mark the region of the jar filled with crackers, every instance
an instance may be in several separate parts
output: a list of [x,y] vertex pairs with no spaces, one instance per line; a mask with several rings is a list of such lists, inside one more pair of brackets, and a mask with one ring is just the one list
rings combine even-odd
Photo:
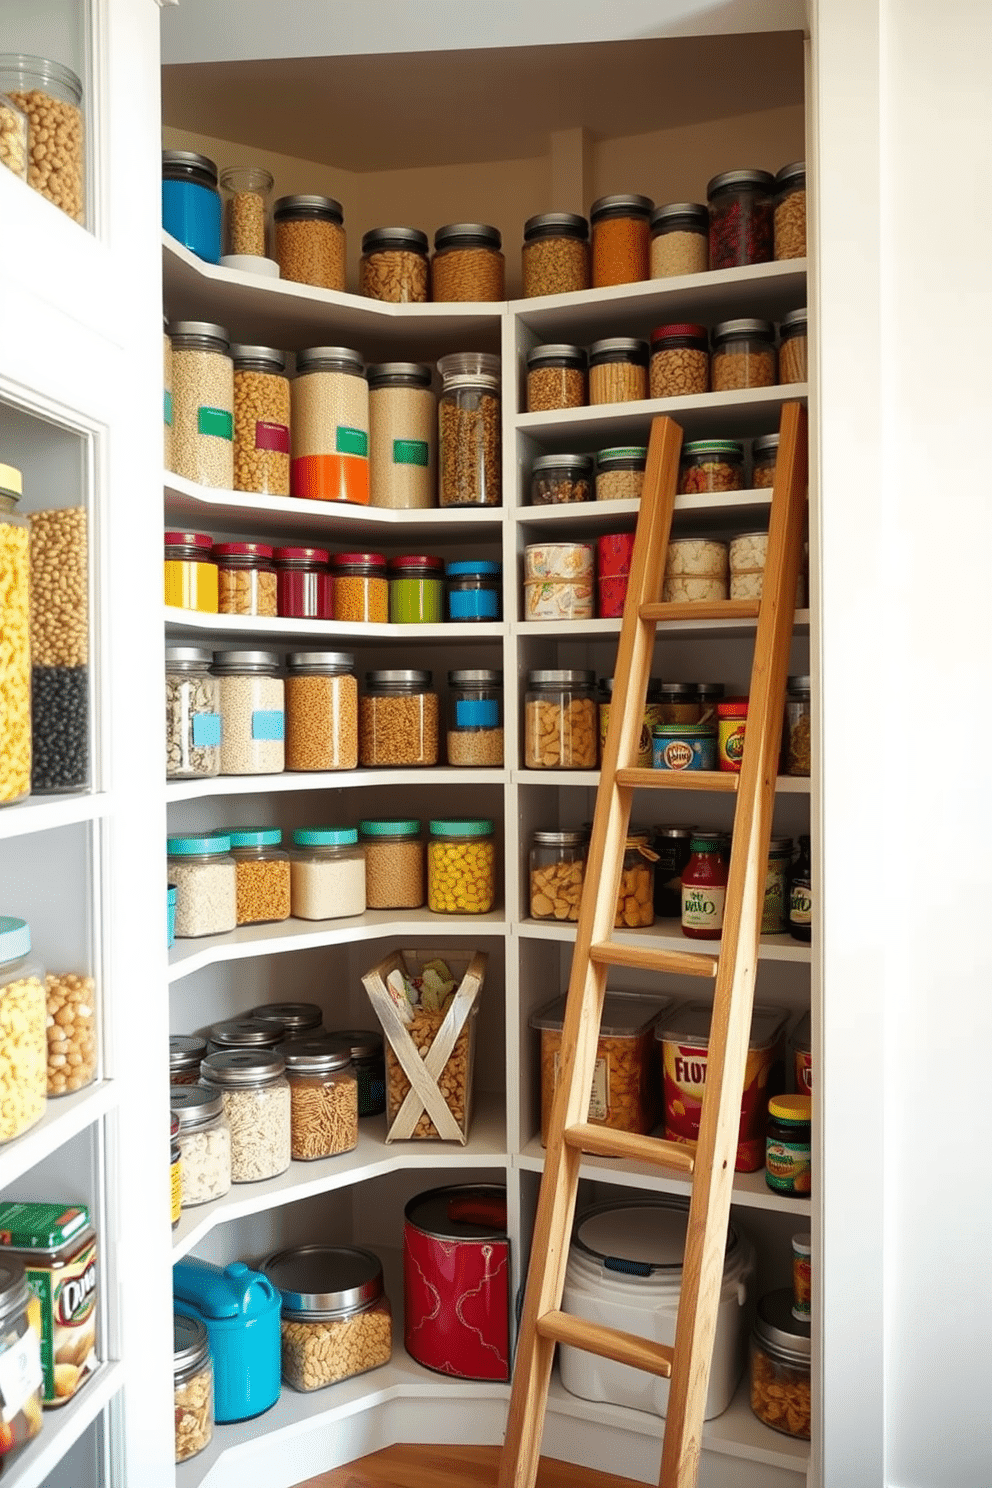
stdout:
[[794,1312],[792,1287],[769,1292],[760,1299],[750,1341],[750,1406],[757,1418],[775,1430],[807,1441],[810,1437],[811,1395],[810,1369],[811,1353],[811,1324],[808,1318],[797,1317]]
[[598,726],[594,671],[581,669],[542,669],[528,672],[525,699],[524,766],[535,769],[596,769],[598,755]]
[[588,847],[588,834],[582,830],[537,830],[532,835],[529,857],[529,913],[532,918],[574,923],[578,918]]
[[626,842],[614,924],[618,928],[637,928],[654,924],[654,873],[658,855],[650,846],[651,836],[649,829],[631,826]]

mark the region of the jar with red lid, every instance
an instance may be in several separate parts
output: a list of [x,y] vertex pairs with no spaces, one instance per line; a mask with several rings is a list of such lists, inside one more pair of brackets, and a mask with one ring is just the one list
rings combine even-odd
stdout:
[[324,548],[294,547],[278,547],[274,551],[274,561],[277,577],[278,616],[286,618],[323,619],[334,619],[333,600],[333,586],[329,566],[329,554]]
[[444,562],[438,557],[423,555],[404,555],[391,560],[389,564],[389,619],[391,623],[406,624],[427,624],[442,623],[444,619]]
[[739,773],[742,765],[748,713],[748,698],[738,697],[719,701],[716,706],[718,733],[718,767],[720,771]]
[[707,195],[710,218],[709,249],[709,266],[711,271],[772,261],[774,249],[774,204],[775,178],[767,171],[751,169],[736,169],[716,175],[708,182]]
[[683,935],[698,939],[720,939],[722,935],[724,908],[728,875],[728,866],[724,853],[726,839],[723,833],[713,831],[694,831],[690,843],[690,858],[681,876],[681,920]]
[[166,605],[208,613],[218,613],[218,577],[216,564],[213,558],[213,540],[209,535],[195,532],[166,531],[164,537],[164,577]]
[[389,617],[389,589],[386,558],[381,553],[337,553],[331,557],[331,571],[334,589],[333,604],[335,618],[342,621],[355,622],[388,623]]
[[217,564],[218,604],[220,613],[274,617],[278,615],[277,596],[277,580],[272,547],[264,544],[246,542],[214,543],[213,556]]
[[657,327],[651,334],[651,358],[649,372],[650,397],[655,398],[690,396],[709,392],[709,366],[708,333],[705,326],[688,323],[674,323]]

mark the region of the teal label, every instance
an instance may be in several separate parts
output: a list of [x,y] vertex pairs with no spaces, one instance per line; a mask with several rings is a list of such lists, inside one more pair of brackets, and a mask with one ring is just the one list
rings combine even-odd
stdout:
[[233,441],[233,414],[222,409],[204,406],[198,408],[198,430],[199,434],[223,439],[229,441]]
[[362,457],[368,457],[368,435],[363,431],[342,426],[338,426],[336,430],[336,439],[335,448],[337,453],[354,455]]
[[170,390],[164,388],[164,424],[170,428],[173,424],[173,398]]
[[393,441],[393,460],[394,464],[428,467],[429,463],[429,447],[427,443],[422,441],[397,439]]
[[480,700],[458,699],[455,708],[455,719],[456,727],[469,729],[494,728],[499,727],[499,705],[497,700]]
[[284,723],[284,713],[280,710],[255,710],[252,715],[252,739],[262,741],[283,741],[285,736]]
[[449,612],[452,621],[498,620],[499,616],[499,593],[494,589],[480,589],[461,591],[452,588],[449,594]]
[[789,1142],[768,1138],[766,1145],[766,1181],[769,1187],[778,1192],[806,1196],[811,1193],[811,1150],[809,1142]]
[[192,717],[192,742],[195,747],[218,747],[221,743],[221,716],[216,713],[197,713]]

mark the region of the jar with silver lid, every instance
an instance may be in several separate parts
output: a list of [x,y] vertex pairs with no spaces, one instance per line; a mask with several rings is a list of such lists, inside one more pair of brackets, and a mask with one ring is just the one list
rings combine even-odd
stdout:
[[237,344],[230,347],[234,370],[234,490],[282,497],[290,495],[290,383],[286,373],[286,355],[282,351],[264,346]]
[[526,768],[545,769],[596,769],[598,753],[598,721],[595,694],[595,672],[591,670],[541,669],[528,672],[525,697],[524,742],[524,764]]
[[219,651],[214,653],[213,673],[219,680],[219,703],[222,723],[220,757],[221,773],[227,775],[281,773],[285,765],[285,711],[283,679],[279,676],[280,658],[277,653],[266,651]]
[[590,287],[589,225],[585,217],[567,212],[550,212],[532,216],[524,223],[524,241],[522,251],[522,280],[524,297],[561,294],[585,290]]
[[207,1329],[199,1319],[174,1313],[174,1378],[175,1462],[182,1463],[202,1452],[212,1440],[214,1421],[214,1394],[213,1371]]
[[360,294],[375,300],[392,303],[422,303],[429,301],[429,241],[426,233],[410,227],[377,227],[363,234],[360,268]]
[[791,1287],[767,1293],[759,1301],[750,1340],[750,1403],[753,1413],[765,1424],[787,1435],[808,1440],[810,1436],[811,1401],[811,1324],[809,1320],[796,1318],[793,1311],[793,1292]]
[[591,456],[575,454],[540,455],[531,466],[530,505],[543,505],[564,504],[592,500],[594,493],[592,481],[593,461]]
[[585,406],[586,402],[586,379],[587,357],[583,347],[563,344],[545,344],[534,347],[527,355],[527,380],[526,403],[528,412],[538,412]]
[[257,1049],[274,1049],[286,1036],[285,1026],[274,1020],[257,1020],[249,1016],[221,1021],[212,1025],[208,1031],[208,1055],[230,1049],[240,1048]]
[[589,349],[589,404],[596,405],[647,399],[649,350],[646,342],[637,338],[615,337],[594,342]]
[[269,1050],[236,1049],[207,1055],[202,1065],[203,1084],[220,1091],[231,1134],[231,1175],[233,1183],[254,1182],[276,1176],[288,1168],[291,1158],[290,1094],[283,1057]]
[[222,211],[217,164],[210,158],[197,152],[184,150],[162,150],[162,222],[164,230],[203,262],[218,264],[222,250],[221,218]]
[[220,1198],[231,1189],[231,1139],[222,1096],[216,1089],[199,1084],[170,1087],[170,1107],[180,1124],[176,1139],[182,1163],[181,1184],[181,1206],[185,1209]]
[[277,1023],[285,1029],[286,1039],[312,1034],[322,1029],[323,1016],[321,1008],[316,1003],[302,1002],[278,1002],[259,1005],[249,1010],[248,1017],[256,1021]]
[[779,370],[779,383],[799,383],[807,381],[808,364],[807,308],[803,307],[786,314],[780,325]]
[[775,182],[774,236],[774,256],[776,261],[806,257],[807,248],[806,205],[806,166],[804,161],[786,164],[776,173]]
[[309,1245],[272,1253],[261,1262],[261,1269],[281,1295],[282,1370],[285,1381],[302,1392],[316,1390],[390,1362],[392,1339],[391,1309],[384,1288],[381,1262],[372,1252],[355,1248],[320,1245]]
[[197,321],[175,321],[171,323],[173,392],[172,470],[178,475],[208,488],[232,490],[234,486],[234,375],[228,330],[219,324]]
[[171,1035],[169,1040],[170,1060],[170,1083],[174,1086],[190,1086],[198,1084],[200,1077],[200,1063],[207,1053],[207,1041],[198,1035]]
[[304,1036],[282,1042],[279,1052],[285,1060],[291,1100],[291,1154],[294,1161],[308,1161],[335,1156],[355,1149],[358,1141],[358,1110],[357,1083],[351,1067],[351,1054],[334,1039]]
[[808,777],[811,773],[811,687],[809,675],[788,676],[783,737],[782,764],[783,774]]
[[500,361],[498,356],[486,353],[455,353],[441,358],[437,364],[443,380],[439,409],[439,505],[443,507],[466,506],[498,506],[501,502],[501,428]]
[[[168,318],[163,315],[163,466],[165,470],[172,470],[173,395],[172,380],[172,345],[168,330]],[[0,119],[2,119],[4,104],[0,97]],[[4,147],[0,142],[0,155]]]
[[719,323],[712,331],[711,386],[713,392],[732,391],[747,388],[772,386],[776,383],[777,369],[774,325],[761,319],[742,318]]
[[437,477],[437,411],[430,366],[411,362],[387,362],[368,367],[370,446],[370,498],[372,506],[390,509],[426,509],[435,505]]
[[289,653],[285,688],[286,708],[286,768],[295,771],[353,770],[358,762],[358,688],[354,669],[355,659],[352,653],[306,651]]
[[369,391],[363,359],[358,352],[346,347],[322,346],[299,350],[296,359],[296,375],[291,385],[291,490],[294,497],[369,506]]
[[435,302],[496,302],[505,299],[505,263],[501,248],[501,234],[495,226],[478,223],[453,223],[438,228],[434,237],[434,255],[432,266],[433,298]]
[[345,291],[346,241],[341,203],[332,198],[313,194],[297,194],[278,198],[273,209],[275,252],[282,279],[337,291]]
[[703,203],[667,203],[656,208],[651,215],[650,278],[655,279],[705,272],[709,268],[708,249],[709,215],[707,207]]
[[575,923],[578,919],[589,841],[587,832],[580,830],[537,830],[532,834],[529,858],[529,914],[535,919]]
[[215,777],[220,771],[221,720],[219,705],[219,684],[210,671],[213,653],[200,647],[166,647],[166,742],[168,779],[190,779]]
[[504,749],[503,718],[503,675],[501,671],[480,669],[476,670],[453,670],[448,673],[449,691],[449,710],[447,736],[447,758],[450,765],[458,767],[483,768],[498,768],[503,765]]
[[707,191],[710,222],[709,241],[709,268],[717,270],[772,261],[774,249],[773,197],[775,184],[774,177],[764,170],[735,169],[718,174],[709,181]]
[[780,435],[776,433],[756,438],[752,445],[752,475],[751,484],[754,489],[769,489],[774,485],[775,473]]
[[650,217],[655,205],[650,198],[634,194],[616,194],[602,197],[593,202],[590,212],[592,236],[592,287],[601,287],[643,280],[649,278]]
[[364,767],[435,765],[438,761],[439,745],[439,713],[437,693],[431,688],[431,672],[414,669],[386,669],[366,673],[366,690],[359,703],[359,762]]
[[386,1108],[384,1042],[381,1032],[372,1030],[334,1030],[329,1036],[348,1049],[358,1084],[358,1110],[360,1118],[383,1114]]

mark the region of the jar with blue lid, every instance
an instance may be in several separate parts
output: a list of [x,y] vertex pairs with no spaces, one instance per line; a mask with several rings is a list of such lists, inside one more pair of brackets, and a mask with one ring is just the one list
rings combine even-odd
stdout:
[[454,670],[448,673],[449,703],[447,738],[447,756],[449,764],[457,767],[502,768],[504,757],[503,703],[503,674],[499,670]]
[[216,264],[220,261],[222,245],[221,238],[222,205],[216,164],[208,156],[185,150],[163,150],[162,155],[162,212],[164,229],[190,251],[206,262]]
[[230,852],[230,835],[223,833],[183,833],[167,838],[168,880],[176,889],[175,934],[177,938],[191,938],[228,932],[236,928],[236,866]]
[[30,926],[22,919],[3,916],[0,920],[0,1059],[4,1072],[4,1097],[0,1109],[0,1142],[10,1141],[37,1123],[45,1113],[47,1085],[47,1017],[45,972],[33,959]]
[[501,620],[501,563],[494,561],[469,560],[446,563],[446,575],[448,583],[448,619],[453,622],[473,622],[496,621]]
[[189,1255],[173,1266],[173,1291],[177,1325],[184,1318],[200,1324],[206,1330],[214,1373],[213,1398],[215,1419],[218,1423],[242,1421],[258,1416],[276,1403],[280,1394],[280,1328],[281,1296],[265,1276],[239,1261],[222,1267]]

